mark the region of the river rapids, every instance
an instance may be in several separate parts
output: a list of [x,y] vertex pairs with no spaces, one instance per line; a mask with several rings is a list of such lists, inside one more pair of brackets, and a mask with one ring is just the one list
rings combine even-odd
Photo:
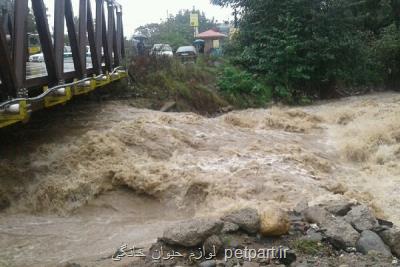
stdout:
[[63,110],[39,120],[36,124],[2,134],[0,149],[0,221],[0,266],[55,266],[64,262],[78,260],[85,262],[90,266],[109,266],[103,260],[123,243],[134,243],[139,246],[146,246],[153,242],[165,227],[177,220],[194,217],[217,216],[230,210],[245,207],[261,208],[267,205],[274,205],[290,210],[303,201],[314,203],[340,198],[353,199],[371,206],[378,217],[400,224],[400,102],[400,94],[382,93],[316,104],[312,106],[291,108],[278,105],[269,109],[253,109],[233,112],[217,117],[210,118],[190,113],[165,113],[135,108],[125,102],[112,101],[96,105],[77,106],[67,112]]

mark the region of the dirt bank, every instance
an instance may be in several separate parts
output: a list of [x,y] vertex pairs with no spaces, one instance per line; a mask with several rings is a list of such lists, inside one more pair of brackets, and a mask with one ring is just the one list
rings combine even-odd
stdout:
[[[98,106],[78,106],[67,116],[63,111],[54,123],[54,116],[41,122],[47,129],[30,127],[2,133],[2,140],[13,140],[1,144],[0,169],[0,202],[5,209],[0,215],[0,256],[16,266],[42,266],[35,256],[45,252],[54,255],[45,263],[52,264],[74,259],[101,258],[123,242],[151,243],[156,236],[145,224],[148,220],[158,229],[177,217],[195,217],[219,215],[226,211],[246,206],[257,208],[267,205],[276,205],[288,209],[294,208],[302,199],[316,203],[326,199],[353,198],[373,206],[378,215],[400,224],[400,204],[395,200],[399,193],[400,123],[400,98],[398,94],[387,93],[353,98],[302,108],[275,107],[268,110],[255,110],[237,111],[215,118],[208,118],[188,113],[163,113],[135,108],[123,102],[111,102]],[[87,209],[111,193],[115,202],[100,209]],[[82,223],[96,233],[90,234],[78,226]],[[86,255],[84,250],[88,243],[97,243]],[[49,237],[57,240],[58,246],[48,246]],[[141,198],[139,211],[133,207],[137,202]],[[170,208],[167,217],[162,211]],[[127,216],[125,206],[132,210]],[[70,234],[65,234],[65,228],[70,229]],[[115,204],[123,202],[122,208]],[[30,231],[35,224],[34,233]]]

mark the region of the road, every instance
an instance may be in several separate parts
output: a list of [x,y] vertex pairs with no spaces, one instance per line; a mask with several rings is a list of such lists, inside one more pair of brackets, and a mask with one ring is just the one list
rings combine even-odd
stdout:
[[[45,63],[43,62],[27,62],[27,79],[31,79],[40,77],[47,76],[47,72]],[[66,58],[64,62],[64,72],[71,72],[75,70],[74,67],[72,58]],[[87,68],[91,68],[92,67],[91,58],[87,58]]]

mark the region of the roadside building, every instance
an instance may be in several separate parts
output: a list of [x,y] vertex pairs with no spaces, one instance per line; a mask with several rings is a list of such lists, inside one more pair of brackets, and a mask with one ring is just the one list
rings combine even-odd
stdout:
[[227,35],[223,34],[212,29],[209,30],[201,33],[196,37],[205,41],[204,48],[204,53],[207,55],[217,55],[221,54],[221,48],[222,44],[227,37]]

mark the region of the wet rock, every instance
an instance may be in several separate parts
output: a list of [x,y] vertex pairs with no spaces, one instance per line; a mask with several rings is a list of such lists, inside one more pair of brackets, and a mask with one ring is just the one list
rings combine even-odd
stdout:
[[217,266],[217,262],[214,260],[207,260],[209,261],[205,261],[197,265],[200,267],[215,267]]
[[223,244],[221,240],[218,235],[213,235],[206,239],[203,245],[206,253],[214,253],[214,247],[215,249],[215,253],[218,254],[218,253],[221,249],[223,245]]
[[209,237],[220,232],[223,226],[223,222],[219,220],[205,219],[196,219],[198,220],[193,220],[181,222],[179,225],[173,226],[166,229],[161,240],[168,244],[173,245],[177,245],[185,247],[193,247],[201,244]]
[[237,224],[243,230],[251,234],[254,234],[258,232],[260,224],[260,219],[257,210],[250,208],[244,208],[246,209],[239,210],[227,215],[222,218],[223,221],[230,222]]
[[353,227],[342,218],[338,217],[339,218],[332,218],[321,225],[326,229],[325,234],[327,239],[332,245],[338,249],[345,249],[349,247],[355,247],[360,235]]
[[302,237],[302,240],[307,240],[317,242],[319,242],[323,240],[323,237],[321,233],[316,231],[312,228],[307,231],[306,236]]
[[370,230],[378,226],[379,226],[378,222],[375,217],[367,206],[363,205],[359,205],[352,208],[349,212],[345,217],[346,221],[350,223],[354,228],[360,232],[367,230]]
[[326,230],[324,234],[326,238],[332,245],[338,249],[345,249],[349,247],[355,247],[356,243],[359,238],[359,233],[353,228],[351,224],[346,221],[343,217],[336,217],[323,208],[318,206],[314,206],[309,208],[304,211],[304,215],[306,220],[311,223],[316,223],[322,228]]
[[238,231],[240,227],[236,224],[231,222],[224,222],[224,224],[223,228],[221,232],[225,234],[226,233],[233,233]]
[[269,208],[264,209],[260,217],[260,231],[261,235],[266,236],[281,236],[287,234],[289,231],[291,226],[289,218],[286,212],[282,211],[281,209],[277,208],[267,207]]
[[335,201],[331,201],[323,204],[323,206],[326,210],[334,215],[339,216],[345,216],[351,209],[354,204],[348,201],[344,200],[339,200]]
[[313,206],[304,210],[303,215],[304,213],[304,217],[308,223],[316,223],[320,225],[322,225],[326,222],[332,219],[334,217],[328,211],[323,208],[319,206]]
[[364,230],[366,231],[363,231],[360,238],[357,243],[357,250],[362,253],[366,255],[372,252],[375,252],[382,255],[386,257],[391,257],[392,255],[390,250],[388,246],[386,246],[380,237],[375,233],[369,230]]
[[400,257],[400,228],[395,227],[381,232],[379,234],[385,243],[387,245],[390,247],[392,252],[398,257]]

